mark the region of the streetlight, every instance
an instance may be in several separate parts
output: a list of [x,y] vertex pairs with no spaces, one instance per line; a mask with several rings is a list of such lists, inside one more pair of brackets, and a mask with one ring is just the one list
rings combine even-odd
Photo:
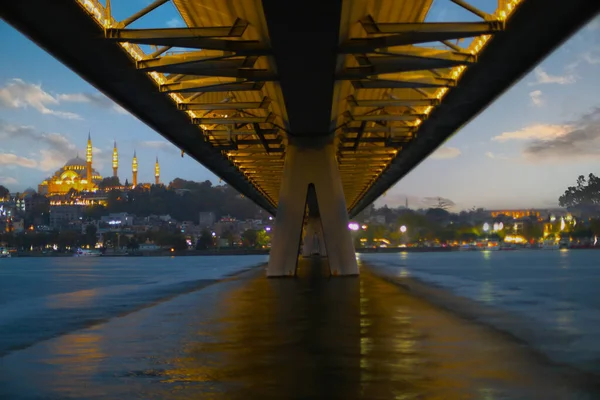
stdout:
[[487,235],[488,230],[489,232],[490,226],[488,223],[484,223],[483,228],[484,233],[485,231],[486,237]]
[[400,232],[403,233],[405,233],[407,231],[407,227],[404,225],[403,224],[400,228]]
[[348,224],[348,229],[352,230],[353,231],[357,231],[359,229],[359,225],[356,223],[352,222]]

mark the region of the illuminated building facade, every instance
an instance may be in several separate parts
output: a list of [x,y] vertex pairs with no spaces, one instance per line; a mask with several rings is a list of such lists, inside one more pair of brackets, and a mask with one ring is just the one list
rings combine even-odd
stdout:
[[159,164],[158,157],[156,158],[155,169],[155,183],[157,186],[160,182],[160,168]]
[[[99,204],[97,196],[80,196],[76,199],[63,197],[72,190],[79,192],[86,192],[90,194],[98,192],[98,186],[101,182],[103,178],[93,167],[93,149],[91,137],[89,134],[88,137],[85,160],[78,156],[69,160],[62,168],[58,170],[51,176],[38,185],[38,193],[44,195],[53,197],[53,205],[65,205],[78,204],[82,205],[95,204]],[[112,169],[113,177],[118,178],[118,173],[119,161],[117,145],[115,140],[112,155]],[[132,172],[133,176],[132,187],[140,185],[145,187],[151,184],[139,184],[137,175],[138,171],[138,162],[135,150],[132,162]],[[156,157],[155,170],[155,181],[157,185],[160,180],[160,166]],[[112,189],[126,190],[127,188],[123,186],[117,187],[112,187]]]
[[116,141],[114,143],[112,158],[112,161],[113,177],[117,178],[118,176],[118,153]]
[[535,217],[539,219],[541,216],[541,212],[537,210],[495,210],[491,211],[491,215],[494,219],[499,216],[506,216],[511,217],[515,219],[519,219],[527,217]]
[[91,137],[88,136],[86,155],[86,159],[84,160],[78,156],[69,160],[62,168],[56,171],[53,175],[42,182],[38,187],[38,193],[46,195],[59,194],[63,194],[67,193],[73,189],[78,192],[84,191],[88,191],[92,192],[97,190],[98,184],[102,181],[102,176],[92,167],[92,144]]
[[132,186],[135,187],[137,186],[137,179],[138,165],[137,158],[135,150],[134,153],[132,163],[132,174],[133,178],[132,182]]

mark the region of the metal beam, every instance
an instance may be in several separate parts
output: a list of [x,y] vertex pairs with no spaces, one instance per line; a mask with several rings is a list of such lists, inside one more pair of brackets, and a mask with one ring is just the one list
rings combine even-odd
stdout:
[[436,98],[414,99],[396,99],[392,98],[380,100],[364,100],[356,99],[353,95],[349,95],[346,99],[349,105],[355,107],[391,107],[406,106],[404,107],[412,106],[416,107],[421,106],[435,106],[439,104],[440,100]]
[[[118,28],[123,28],[129,25],[135,21],[140,18],[162,5],[170,0],[156,0],[143,9],[134,14],[128,18],[116,24]],[[110,2],[106,5],[109,7]]]
[[[340,46],[339,53],[345,54],[358,53],[371,53],[378,49],[398,46],[464,38],[482,35],[491,34],[503,30],[504,26],[503,21],[489,21],[485,22],[465,23],[424,23],[390,24],[386,27],[387,23],[383,25],[383,29],[392,31],[397,30],[401,32],[392,35],[369,38],[354,38],[347,41]],[[379,28],[382,24],[376,24]]]
[[[233,135],[256,135],[256,132],[252,130],[202,130],[205,135],[219,136],[224,135],[222,136]],[[263,135],[273,135],[277,134],[279,130],[276,128],[269,128],[267,129],[262,129]]]
[[489,20],[494,17],[493,16],[482,11],[463,0],[449,0],[467,10],[485,20]]
[[236,82],[220,84],[211,84],[207,85],[204,83],[204,79],[198,79],[196,80],[191,80],[170,84],[164,84],[160,86],[161,92],[171,93],[194,92],[225,92],[248,91],[260,91],[264,85],[264,82]]
[[240,56],[226,55],[218,56],[205,52],[189,52],[187,53],[169,55],[158,58],[141,60],[136,63],[138,69],[169,73],[184,73],[189,74],[188,70],[194,69],[196,70],[221,68],[225,69],[246,68],[252,68],[258,59],[258,56],[238,57]]
[[356,67],[348,67],[339,72],[336,77],[339,80],[345,80],[362,79],[374,75],[415,71],[448,68],[461,65],[468,65],[473,63],[469,61],[459,58],[452,59],[448,58],[420,57],[418,56],[397,54],[392,56],[382,56],[368,57],[365,55],[355,56],[362,66]]
[[185,103],[179,103],[178,106],[180,110],[227,110],[250,109],[267,109],[272,101],[268,97],[264,97],[261,102],[248,102],[208,103],[195,102]]
[[267,141],[262,133],[261,127],[258,123],[254,123],[253,126],[254,130],[256,131],[259,138],[259,142],[264,146],[265,151],[270,152],[269,142]]
[[503,25],[502,21],[497,20],[476,22],[448,22],[406,23],[386,23],[376,22],[371,15],[367,15],[359,20],[364,29],[367,34],[410,34],[417,35],[422,34],[451,33],[459,33],[464,34],[471,33],[475,36],[489,33],[490,30],[496,31],[502,29]]
[[434,88],[455,86],[456,84],[455,80],[442,78],[430,78],[432,79],[420,80],[393,80],[373,79],[355,80],[351,81],[354,88],[357,89],[395,89],[418,88]]
[[140,41],[166,40],[197,39],[212,37],[240,37],[243,33],[248,25],[246,22],[237,26],[209,27],[177,28],[132,29],[107,28],[106,33],[106,38],[123,42],[136,43]]
[[352,150],[356,151],[358,149],[360,141],[364,132],[367,123],[366,121],[362,121],[360,126],[358,130],[354,145],[352,146]]
[[[416,127],[409,126],[387,127],[379,127],[375,126],[373,127],[369,127],[365,129],[365,133],[382,133],[394,135],[395,134],[402,134],[411,133],[416,130]],[[360,127],[346,127],[343,132],[353,133],[357,133]]]
[[[349,112],[345,112],[344,115],[347,118],[354,121],[411,121],[417,119],[423,119],[427,116],[423,114],[391,114],[369,115],[353,115]],[[361,128],[359,128],[359,134]]]
[[[281,144],[282,142],[282,138],[274,139],[269,139],[263,138],[263,140],[257,139],[239,139],[234,142],[239,146],[254,145],[260,145]],[[240,149],[241,152],[244,149]]]
[[192,118],[193,123],[198,125],[203,124],[208,124],[206,125],[215,124],[228,125],[242,123],[242,124],[257,123],[267,123],[272,122],[275,118],[275,114],[271,113],[265,117],[256,117],[238,116],[226,118],[222,117],[214,118]]
[[[107,39],[122,42],[138,44],[175,47],[182,48],[198,49],[217,50],[236,53],[238,55],[269,55],[271,51],[268,46],[256,40],[238,40],[216,39],[191,35],[187,35],[180,33],[190,29],[205,29],[203,28],[167,28],[163,29],[106,29],[106,35]],[[168,36],[171,32],[175,36]]]

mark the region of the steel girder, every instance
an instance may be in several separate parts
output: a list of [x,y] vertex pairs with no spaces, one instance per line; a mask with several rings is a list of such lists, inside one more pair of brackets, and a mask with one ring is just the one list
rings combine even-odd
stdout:
[[[0,7],[8,21],[48,47],[51,52],[178,145],[230,181],[263,207],[272,211],[276,205],[277,177],[255,175],[256,167],[281,169],[288,136],[307,138],[335,133],[338,146],[338,159],[349,207],[353,214],[372,201],[506,87],[584,21],[592,17],[599,7],[583,0],[506,0],[494,14],[483,13],[463,0],[451,0],[481,18],[481,22],[423,23],[431,1],[418,3],[384,0],[389,15],[381,15],[379,7],[361,7],[360,2],[333,1],[322,4],[317,0],[281,4],[280,0],[263,0],[262,5],[248,12],[235,4],[215,2],[215,9],[202,8],[201,1],[186,3],[203,11],[180,10],[188,27],[171,29],[126,29],[133,22],[167,1],[158,0],[119,23],[97,0],[76,0],[96,26],[70,19],[97,41],[98,33],[104,31],[107,41],[98,47],[120,63],[116,50],[128,55],[138,74],[124,73],[130,86],[117,82],[118,70],[107,63],[107,71],[87,74],[79,64],[90,66],[77,54],[70,54],[60,34],[42,26],[45,19],[36,18],[18,2],[3,3]],[[49,16],[46,20],[55,21],[65,15],[76,16],[71,5],[51,6],[40,0],[31,0],[37,10]],[[143,109],[144,104],[162,105],[173,128],[168,130],[155,112]],[[537,16],[557,28],[541,35]],[[449,50],[432,49],[421,45],[436,40]],[[465,48],[449,40],[474,38]],[[147,96],[150,81],[161,96]],[[364,15],[359,21],[342,19],[342,15]],[[171,48],[191,50],[183,54],[168,54]],[[523,51],[511,59],[511,45]],[[157,46],[145,53],[138,45]],[[566,10],[559,16],[545,9]],[[33,19],[41,27],[26,27]],[[308,37],[288,33],[308,31]],[[84,45],[76,49],[88,57]],[[495,71],[493,78],[480,69]],[[318,16],[313,13],[316,7],[323,7]],[[95,41],[83,38],[91,47]],[[184,2],[173,0],[178,8]],[[113,79],[108,85],[101,79]]]

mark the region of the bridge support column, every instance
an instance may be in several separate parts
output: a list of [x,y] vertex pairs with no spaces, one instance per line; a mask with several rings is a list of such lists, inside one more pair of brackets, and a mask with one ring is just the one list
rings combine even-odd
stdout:
[[335,148],[333,144],[327,144],[318,148],[309,148],[289,145],[286,151],[286,157],[279,197],[278,209],[267,272],[267,276],[272,277],[295,276],[303,225],[307,204],[310,217],[320,217],[324,243],[332,275],[357,275],[358,271],[354,248],[348,225],[348,217],[342,184],[335,156]]
[[323,234],[322,223],[320,217],[313,216],[309,216],[306,225],[304,238],[302,248],[302,257],[309,257],[313,255],[327,256],[327,254]]

